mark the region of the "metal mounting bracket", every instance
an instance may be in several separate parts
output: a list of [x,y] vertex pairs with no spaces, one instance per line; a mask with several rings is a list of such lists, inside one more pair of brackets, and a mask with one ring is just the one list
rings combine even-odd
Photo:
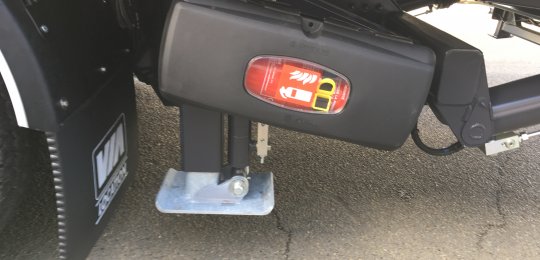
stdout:
[[[266,215],[270,213],[274,206],[274,198],[273,177],[272,173],[250,173],[249,179],[242,176],[236,176],[222,183],[218,184],[220,173],[216,172],[204,173],[206,172],[186,172],[170,169],[167,173],[156,199],[156,206],[159,211],[165,213],[206,214],[241,215]],[[248,180],[248,186],[245,185]]]

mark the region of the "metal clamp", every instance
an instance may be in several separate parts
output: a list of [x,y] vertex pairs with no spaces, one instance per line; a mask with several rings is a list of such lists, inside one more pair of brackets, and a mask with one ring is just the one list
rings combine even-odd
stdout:
[[272,147],[268,145],[269,131],[269,125],[260,123],[258,123],[257,128],[257,142],[256,146],[257,154],[260,158],[260,163],[263,164],[265,159],[268,155],[268,151],[270,151]]
[[519,134],[513,132],[502,134],[496,137],[496,139],[485,144],[484,151],[486,155],[495,155],[502,152],[513,150],[520,148],[522,142],[528,140],[532,137],[540,135],[540,131],[532,133],[523,133]]

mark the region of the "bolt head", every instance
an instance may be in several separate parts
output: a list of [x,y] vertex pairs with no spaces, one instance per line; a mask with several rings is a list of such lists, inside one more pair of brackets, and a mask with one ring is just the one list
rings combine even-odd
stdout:
[[63,109],[66,110],[69,106],[69,101],[65,98],[61,98],[58,102],[59,106]]
[[516,141],[514,140],[508,140],[510,141],[506,141],[504,144],[507,149],[511,149],[516,147]]
[[476,123],[471,126],[469,130],[469,137],[475,140],[481,140],[485,138],[487,129],[486,128],[483,124],[479,123]]
[[43,33],[48,33],[49,31],[49,30],[48,26],[44,25],[42,25],[41,24],[40,29]]
[[234,195],[237,195],[238,196],[242,194],[243,192],[244,194],[244,188],[240,182],[235,182],[233,185],[233,191]]
[[249,189],[249,184],[248,180],[244,177],[232,177],[237,179],[232,179],[229,185],[229,190],[233,196],[238,197],[242,197],[246,195],[248,193]]

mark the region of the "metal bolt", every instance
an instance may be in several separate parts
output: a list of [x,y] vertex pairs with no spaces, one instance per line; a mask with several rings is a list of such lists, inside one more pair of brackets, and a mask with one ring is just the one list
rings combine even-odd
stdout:
[[48,33],[49,32],[49,28],[45,25],[41,25],[40,28],[40,30],[44,33]]
[[511,139],[513,140],[510,140],[506,142],[504,142],[505,147],[509,149],[510,149],[514,148],[516,144],[515,140]]
[[65,98],[61,98],[58,103],[61,108],[65,110],[69,107],[69,101]]
[[248,193],[249,189],[249,184],[248,180],[244,177],[238,176],[234,176],[229,185],[229,190],[233,196],[238,197],[242,197],[246,195]]
[[242,182],[238,181],[233,183],[233,194],[237,196],[239,196],[244,193],[244,188],[242,184]]

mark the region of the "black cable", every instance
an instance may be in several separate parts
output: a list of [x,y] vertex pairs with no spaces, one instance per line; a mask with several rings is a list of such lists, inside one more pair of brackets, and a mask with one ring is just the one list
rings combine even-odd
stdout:
[[418,126],[415,126],[415,129],[412,131],[411,136],[414,142],[420,149],[428,154],[435,156],[446,156],[451,155],[464,149],[465,147],[459,141],[445,148],[433,148],[426,145],[420,138]]

